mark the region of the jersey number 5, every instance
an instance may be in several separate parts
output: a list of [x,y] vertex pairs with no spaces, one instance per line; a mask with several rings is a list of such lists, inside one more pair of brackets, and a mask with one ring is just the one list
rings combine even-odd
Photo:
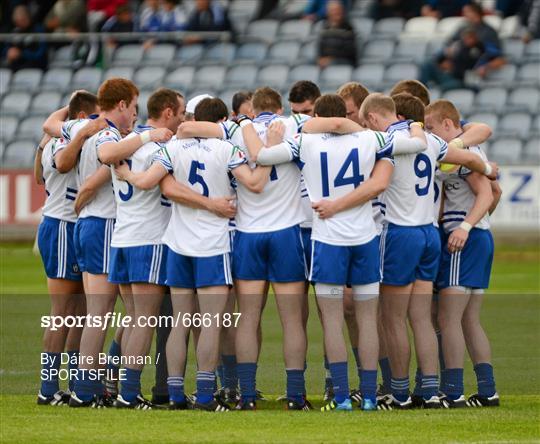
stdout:
[[[355,189],[364,180],[364,176],[360,174],[358,150],[357,148],[353,148],[341,167],[333,182],[334,187],[336,187],[353,184]],[[320,153],[322,188],[322,196],[326,197],[330,196],[329,184],[328,159],[328,153],[324,152]],[[350,166],[352,170],[350,176],[346,177],[345,176]]]
[[207,197],[209,196],[209,190],[207,185],[202,176],[198,174],[198,170],[205,170],[205,164],[197,161],[192,161],[188,180],[190,184],[194,185],[198,183],[202,186],[202,194]]
[[416,156],[414,163],[414,169],[415,173],[418,178],[427,178],[425,185],[422,187],[418,184],[415,185],[415,191],[418,196],[424,196],[428,194],[431,183],[432,177],[433,172],[431,162],[428,156],[422,153],[421,153]]

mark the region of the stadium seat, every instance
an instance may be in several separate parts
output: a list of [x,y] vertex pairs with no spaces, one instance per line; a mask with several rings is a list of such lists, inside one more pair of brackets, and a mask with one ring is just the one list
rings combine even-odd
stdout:
[[540,93],[539,88],[525,87],[515,89],[509,96],[507,103],[507,109],[512,111],[515,110],[521,111],[525,110],[531,113],[537,113],[539,109],[540,105]]
[[147,66],[139,69],[135,72],[133,80],[136,85],[140,88],[151,88],[155,87],[160,86],[162,82],[165,75],[165,68],[158,66]]
[[229,16],[236,30],[238,30],[242,34],[251,20],[253,20],[256,15],[260,9],[263,0],[253,0],[249,1],[241,0],[237,0],[231,2],[229,6]]
[[444,38],[438,37],[436,36],[429,41],[428,46],[426,52],[426,57],[432,57],[434,56],[442,50],[444,46],[446,41]]
[[42,126],[45,119],[43,115],[38,116],[28,117],[22,120],[18,128],[18,133],[34,140],[39,141],[43,134]]
[[475,113],[468,116],[467,121],[470,122],[475,122],[484,123],[490,126],[490,127],[495,134],[498,128],[498,118],[497,114],[488,112],[484,112],[482,113]]
[[167,74],[164,80],[164,85],[169,88],[178,90],[183,91],[190,87],[193,82],[195,72],[195,68],[191,66],[184,66],[175,69]]
[[254,21],[249,24],[247,28],[245,37],[257,41],[261,41],[274,42],[278,29],[280,23],[276,20],[266,19],[264,20],[260,20]]
[[32,100],[29,110],[29,115],[47,115],[57,110],[61,107],[61,102],[62,96],[60,92],[52,91],[44,91],[37,94]]
[[499,37],[505,39],[503,38],[507,38],[518,37],[518,31],[520,28],[520,20],[518,16],[511,16],[505,18],[502,22],[499,31]]
[[6,144],[0,137],[0,162],[3,166],[3,162],[2,162],[5,151]]
[[538,114],[534,117],[531,130],[533,135],[540,136],[540,114]]
[[441,19],[438,23],[436,30],[436,34],[446,39],[455,33],[461,26],[465,24],[465,19],[462,17],[448,17]]
[[402,37],[399,41],[394,50],[394,53],[392,57],[392,62],[409,62],[420,63],[424,61],[426,57],[428,42],[428,40],[417,38],[408,38]]
[[382,83],[385,69],[383,64],[363,64],[354,70],[352,74],[351,80],[365,85],[368,89],[372,90],[377,90]]
[[407,63],[398,63],[390,66],[385,70],[383,80],[386,86],[386,87],[390,87],[397,82],[404,79],[418,79],[418,68],[415,64]]
[[357,36],[364,40],[368,39],[372,32],[374,25],[374,20],[368,17],[358,17],[350,19],[351,24],[354,29]]
[[34,154],[36,140],[30,139],[26,139],[22,140],[17,140],[10,143],[6,146],[3,158],[3,167],[8,168],[30,168],[33,166]]
[[482,112],[486,111],[497,112],[497,113],[502,111],[506,103],[507,97],[507,92],[506,88],[502,87],[487,87],[489,88],[484,88],[478,92],[475,99],[474,108],[475,112]]
[[63,46],[57,49],[54,53],[51,61],[49,64],[49,68],[64,68],[71,67],[73,63],[73,45],[66,45],[68,46]]
[[391,40],[371,40],[366,44],[362,50],[362,54],[361,58],[363,63],[378,62],[385,62],[391,59],[392,55],[394,51],[394,42]]
[[101,82],[102,76],[102,72],[99,68],[93,67],[84,67],[76,71],[72,79],[71,87],[73,90],[80,89],[85,89],[91,92],[96,92]]
[[515,78],[516,74],[516,66],[514,65],[508,64],[497,70],[489,72],[485,79],[483,81],[483,85],[490,86],[502,86],[511,84]]
[[250,89],[258,85],[255,85],[255,81],[257,77],[258,69],[257,65],[232,65],[227,72],[224,83],[227,88]]
[[124,78],[131,79],[133,78],[134,70],[134,68],[130,67],[114,67],[106,70],[103,76],[103,81],[115,77],[120,77]]
[[430,38],[435,32],[437,26],[438,20],[433,17],[424,17],[414,17],[410,19],[406,22],[402,33],[401,38],[405,37],[407,38],[414,37],[412,38],[419,37]]
[[540,62],[540,39],[536,39],[531,41],[526,45],[524,55],[526,63],[527,62]]
[[140,122],[144,122],[146,120],[147,116],[147,103],[149,98],[153,92],[155,90],[151,89],[142,89],[139,96],[138,101],[138,114],[139,120]]
[[389,18],[384,18],[379,20],[375,23],[372,31],[375,38],[386,37],[397,37],[402,31],[404,27],[405,23],[405,19],[398,17],[391,17]]
[[195,97],[203,94],[207,94],[213,97],[217,97],[217,93],[216,92],[213,88],[209,87],[205,88],[201,89],[195,88],[190,91],[188,97],[187,95],[188,100]]
[[318,50],[317,45],[317,41],[314,40],[303,44],[302,48],[301,48],[298,61],[301,63],[305,63],[307,62],[312,63],[316,63]]
[[230,64],[234,59],[236,50],[236,46],[232,43],[218,43],[209,47],[205,52],[201,61],[204,64]]
[[353,68],[348,65],[331,65],[321,71],[320,78],[321,88],[336,90],[340,86],[345,83],[351,81],[352,72]]
[[190,45],[185,45],[179,48],[175,55],[174,62],[179,64],[192,63],[196,63],[202,58],[204,51],[204,45],[200,44],[194,44]]
[[287,63],[291,64],[298,59],[300,51],[300,43],[293,41],[278,41],[272,45],[269,49],[267,59],[269,63]]
[[[0,126],[0,140],[4,142],[10,142],[15,134],[20,120],[16,117],[7,116],[9,117],[3,117]],[[1,154],[0,157],[1,160]]]
[[70,85],[73,73],[71,69],[67,68],[53,68],[44,73],[40,86],[40,90],[47,90],[64,91],[68,90]]
[[30,104],[31,98],[31,94],[24,92],[11,92],[4,95],[2,99],[2,104],[0,108],[0,114],[2,117],[6,115],[16,116],[20,117],[26,115]]
[[27,68],[15,72],[12,77],[10,87],[10,91],[24,91],[29,92],[33,91],[37,89],[42,79],[43,73],[40,69],[31,68]]
[[141,61],[143,57],[144,49],[141,44],[127,44],[118,47],[113,55],[112,66],[137,66]]
[[500,136],[508,137],[512,136],[521,137],[528,134],[530,130],[532,122],[531,116],[527,113],[521,113],[512,113],[506,114],[502,116],[499,123],[498,134]]
[[267,85],[279,89],[286,87],[286,82],[288,77],[289,69],[288,65],[270,65],[262,68],[259,72],[257,78],[257,85]]
[[502,47],[504,56],[507,60],[515,62],[521,61],[525,50],[525,46],[521,39],[511,38],[502,40]]
[[142,65],[154,66],[158,65],[159,66],[164,67],[173,61],[176,50],[176,45],[163,43],[164,44],[157,44],[153,46],[143,53]]
[[524,86],[540,86],[540,63],[528,63],[523,65],[522,65],[517,73],[517,83]]
[[524,148],[524,158],[529,162],[533,163],[537,165],[540,164],[540,137],[536,137],[527,141]]
[[0,68],[0,96],[7,92],[10,81],[12,76],[12,72],[10,69],[4,68]]
[[312,26],[312,22],[308,20],[288,20],[283,22],[279,28],[277,36],[279,40],[290,40],[305,41],[310,35]]
[[214,88],[223,84],[225,77],[226,67],[222,66],[204,66],[199,68],[196,72],[194,80],[194,86],[197,88]]
[[436,87],[431,87],[433,88],[429,88],[430,102],[437,100],[442,97],[442,92],[440,88]]
[[475,95],[473,91],[469,89],[454,89],[448,91],[444,93],[444,98],[450,101],[457,107],[460,112],[464,113],[468,112],[472,109],[472,105],[474,101]]
[[238,89],[225,89],[220,92],[219,97],[226,105],[230,113],[231,111],[232,113],[232,99],[234,95],[238,92]]
[[268,48],[267,44],[263,43],[252,42],[248,42],[243,44],[238,47],[234,61],[235,64],[242,63],[262,62],[266,57],[267,52]]
[[502,165],[518,163],[520,161],[522,148],[522,144],[519,139],[511,138],[502,138],[504,139],[499,139],[494,142],[490,144],[489,151],[490,160],[495,161]]
[[288,83],[292,86],[292,84],[300,80],[309,80],[315,83],[319,83],[320,70],[318,66],[310,64],[303,65],[299,65],[292,68],[289,73]]

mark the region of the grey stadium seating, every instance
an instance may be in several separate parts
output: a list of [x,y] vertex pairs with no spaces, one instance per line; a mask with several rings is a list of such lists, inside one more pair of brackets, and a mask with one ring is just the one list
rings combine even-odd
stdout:
[[40,93],[39,93],[33,97],[29,110],[30,115],[47,115],[60,108],[62,96],[60,92],[52,91],[45,91]]
[[26,139],[22,140],[17,140],[6,145],[2,163],[5,168],[31,168],[33,164],[35,145],[36,147],[36,141],[31,139]]
[[47,115],[41,115],[39,116],[29,117],[21,121],[21,122],[18,128],[18,133],[34,140],[35,141],[39,141],[41,138],[43,133],[42,129],[42,125]]
[[22,69],[14,73],[13,77],[12,77],[10,86],[10,90],[15,91],[24,91],[28,92],[37,90],[40,84],[43,73],[40,69],[30,68],[26,69]]
[[0,125],[0,140],[4,142],[12,140],[15,134],[20,120],[16,117],[10,116],[2,117],[2,121]]
[[2,99],[2,103],[0,109],[2,118],[5,115],[10,115],[20,117],[24,116],[27,112],[31,101],[31,96],[29,93],[21,92],[11,92],[4,95]]
[[230,89],[234,88],[241,89],[251,89],[256,85],[256,81],[257,75],[259,68],[255,65],[241,65],[237,66],[232,66],[227,72],[225,79],[225,86]]
[[136,66],[142,61],[144,50],[141,44],[126,44],[118,47],[114,53],[113,58],[113,66]]
[[518,163],[520,159],[521,155],[522,148],[522,144],[520,140],[515,138],[503,138],[497,140],[490,145],[489,149],[489,153],[490,159],[497,162],[501,164],[511,164]]
[[195,73],[195,67],[191,66],[182,66],[171,71],[167,74],[164,80],[164,85],[169,88],[176,89],[182,91],[190,87],[193,82],[194,77]]
[[318,66],[311,64],[306,64],[302,65],[298,65],[292,68],[289,72],[289,76],[288,81],[291,85],[295,82],[302,80],[309,80],[315,83],[318,83],[320,74],[320,70]]
[[286,65],[270,65],[260,69],[257,78],[257,85],[267,85],[279,89],[285,88],[288,75],[289,71],[289,67]]
[[73,75],[72,69],[66,68],[53,68],[46,71],[44,75],[41,82],[40,89],[43,90],[68,91]]
[[476,96],[474,106],[474,110],[477,112],[486,111],[497,112],[501,112],[505,106],[508,94],[506,89],[502,87],[492,87],[488,88],[485,88],[479,91]]

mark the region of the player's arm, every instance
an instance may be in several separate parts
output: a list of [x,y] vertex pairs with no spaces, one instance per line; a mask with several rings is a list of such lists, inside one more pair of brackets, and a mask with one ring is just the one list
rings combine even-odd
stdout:
[[95,173],[88,177],[78,190],[77,197],[75,201],[75,210],[77,214],[93,199],[99,188],[107,182],[111,180],[111,170],[107,165],[102,165]]
[[414,121],[410,126],[410,138],[402,137],[394,138],[390,136],[384,141],[388,146],[392,145],[390,153],[393,155],[414,154],[424,151],[427,147],[427,140],[422,126]]
[[[242,116],[239,121],[239,124],[242,130],[244,141],[249,153],[250,161],[257,162],[260,151],[264,148],[265,144],[261,139],[254,128],[250,119],[246,116]],[[266,137],[266,146],[273,146],[283,142],[283,136],[285,131],[285,127],[282,122],[277,121],[271,124],[268,129]]]
[[456,164],[464,166],[470,170],[487,176],[490,180],[495,180],[497,176],[498,168],[497,164],[492,162],[486,162],[478,155],[467,150],[456,148],[448,144],[448,149],[446,155],[441,159],[446,163]]
[[491,186],[493,198],[493,201],[491,206],[489,210],[490,215],[494,212],[498,205],[502,195],[502,189],[498,181],[494,180],[495,181],[491,181]]
[[489,179],[478,173],[473,172],[466,177],[467,182],[475,195],[475,203],[460,226],[451,233],[448,240],[448,249],[450,253],[462,250],[468,238],[469,232],[488,212],[493,203],[493,196]]
[[160,186],[162,194],[174,202],[193,208],[206,210],[211,212],[220,217],[231,218],[236,215],[236,207],[234,204],[235,197],[231,196],[227,197],[209,198],[194,191],[185,185],[178,182],[171,174],[167,174],[160,182]]
[[57,150],[54,156],[55,163],[57,170],[61,173],[66,173],[72,170],[76,164],[81,150],[86,140],[108,125],[104,118],[99,118],[90,121],[82,128],[77,133],[73,139],[63,147],[61,149]]
[[45,133],[53,137],[62,137],[62,127],[65,121],[68,117],[68,105],[54,112],[47,118],[43,124],[42,128]]
[[118,179],[128,182],[132,185],[142,190],[149,190],[157,186],[160,182],[168,173],[168,172],[160,162],[154,162],[146,171],[140,172],[135,172],[131,171],[126,161],[115,166],[115,173]]
[[259,166],[253,169],[246,164],[244,164],[235,168],[231,171],[235,178],[247,188],[254,193],[261,193],[268,181],[271,170],[271,168]]
[[322,200],[312,203],[312,207],[318,214],[319,218],[324,219],[329,218],[340,212],[356,207],[365,203],[376,197],[386,189],[390,183],[394,167],[392,162],[383,159],[376,162],[370,178],[352,191],[345,195],[335,200]]
[[348,118],[334,117],[314,117],[305,122],[303,126],[302,132],[307,133],[327,133],[348,134],[365,130],[364,128]]
[[490,126],[484,123],[472,122],[463,126],[464,131],[459,138],[463,143],[461,147],[465,146],[469,146],[478,145],[484,143],[492,134],[492,130]]
[[206,138],[220,138],[227,139],[224,129],[220,124],[211,122],[195,121],[187,121],[189,122],[184,122],[179,125],[176,135],[178,139],[185,139],[197,137]]
[[36,150],[34,162],[34,176],[35,180],[38,185],[44,185],[42,162],[41,164],[43,150],[46,144],[50,141],[51,137],[47,134],[44,134]]
[[115,164],[129,157],[139,148],[143,145],[150,142],[167,142],[173,135],[172,131],[166,128],[159,128],[145,131],[139,135],[133,137],[125,138],[119,141],[113,141],[102,143],[98,149],[98,157],[101,162],[105,164]]

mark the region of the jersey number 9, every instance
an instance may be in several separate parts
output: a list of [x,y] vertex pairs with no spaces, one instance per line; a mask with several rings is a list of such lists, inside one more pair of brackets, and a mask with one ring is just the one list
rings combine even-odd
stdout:
[[425,185],[423,187],[418,184],[415,185],[415,191],[418,196],[424,196],[428,194],[431,183],[432,177],[433,172],[431,162],[428,156],[422,153],[421,153],[416,156],[414,163],[414,169],[415,173],[418,178],[427,178]]

